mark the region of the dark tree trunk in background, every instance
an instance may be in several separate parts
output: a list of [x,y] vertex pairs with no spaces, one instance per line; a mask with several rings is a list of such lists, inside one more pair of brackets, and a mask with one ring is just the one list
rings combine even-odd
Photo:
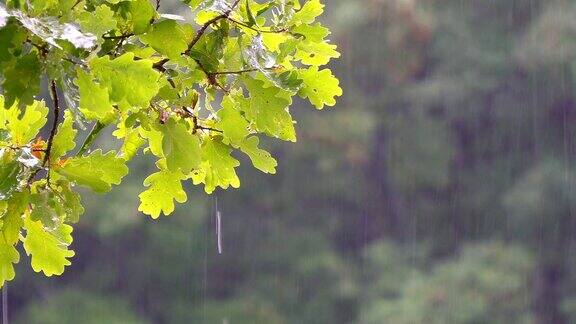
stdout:
[[389,167],[387,162],[389,158],[388,141],[388,133],[384,124],[380,123],[376,129],[372,143],[372,149],[369,166],[366,170],[366,178],[369,185],[366,194],[366,210],[363,221],[365,229],[366,241],[369,242],[376,239],[385,237],[399,241],[404,241],[407,237],[407,228],[402,210],[402,196],[396,191]]
[[559,265],[541,265],[536,272],[534,282],[534,311],[537,324],[561,324],[568,323],[567,319],[561,311],[560,307],[562,300],[562,295],[561,291],[564,274],[563,266]]

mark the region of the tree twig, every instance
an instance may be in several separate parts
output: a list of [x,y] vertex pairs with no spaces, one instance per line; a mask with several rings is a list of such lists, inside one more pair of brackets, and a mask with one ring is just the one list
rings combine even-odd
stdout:
[[[50,163],[50,157],[56,131],[58,126],[58,122],[60,117],[60,107],[58,94],[57,89],[56,82],[53,78],[50,82],[50,93],[53,103],[53,113],[54,115],[49,137],[47,142],[47,146],[45,150],[45,154],[41,165],[43,168]],[[28,179],[28,183],[29,185],[39,171],[41,169],[36,169],[30,176]],[[47,181],[49,185],[50,179],[50,169],[47,172]]]
[[122,40],[130,37],[136,35],[133,33],[127,33],[129,34],[115,35],[103,35],[102,38],[105,39],[118,39]]
[[230,17],[226,17],[226,19],[234,23],[254,31],[258,33],[284,33],[288,31],[286,28],[285,28],[278,30],[264,30],[253,27],[245,23],[234,19]]
[[216,78],[215,74],[208,71],[201,62],[200,60],[196,59],[195,60],[195,61],[202,72],[204,72],[208,79],[208,83],[209,85],[218,87],[226,93],[230,92],[220,84]]
[[192,49],[206,31],[208,27],[216,22],[220,21],[219,20],[228,18],[229,16],[238,4],[239,4],[240,0],[236,0],[230,7],[227,11],[218,16],[215,17],[211,19],[202,25],[202,26],[197,32],[192,40],[189,44],[187,50],[182,54],[189,55],[192,50]]
[[[53,103],[53,110],[54,116],[52,126],[49,137],[47,142],[47,146],[45,155],[42,164],[43,167],[50,162],[51,148],[52,150],[53,143],[57,128],[60,114],[60,107],[58,94],[57,89],[56,82],[53,78],[50,83],[50,91]],[[48,174],[48,180],[49,178],[49,172]]]
[[203,126],[198,125],[194,128],[201,130],[205,130],[212,131],[220,133],[224,133],[222,132],[224,131],[220,130],[214,128]]
[[71,10],[72,10],[82,2],[84,0],[77,0],[74,4],[70,9]]
[[[259,71],[259,69],[255,68],[252,68],[248,69],[233,71],[222,71],[212,72],[209,74],[216,75],[230,75],[241,74]],[[265,68],[263,69],[267,70],[275,70],[279,68],[278,66],[274,66],[275,67]]]

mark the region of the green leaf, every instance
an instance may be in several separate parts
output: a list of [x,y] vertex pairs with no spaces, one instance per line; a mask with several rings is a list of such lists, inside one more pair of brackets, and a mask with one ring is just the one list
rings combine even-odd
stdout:
[[116,28],[117,22],[114,17],[114,13],[108,6],[103,4],[96,7],[94,11],[90,12],[84,11],[79,15],[78,20],[83,31],[88,32],[100,37],[107,32]]
[[295,13],[291,19],[290,24],[294,25],[301,24],[310,24],[314,22],[316,18],[322,14],[324,10],[324,5],[320,3],[320,0],[310,0],[305,3],[300,10]]
[[99,193],[110,191],[112,184],[119,185],[123,177],[128,173],[128,169],[123,159],[116,157],[113,151],[103,154],[101,150],[97,150],[86,156],[76,157],[68,159],[61,167],[55,168],[55,171],[67,178],[70,182],[75,182],[80,185],[86,186]]
[[140,136],[148,140],[148,148],[150,152],[154,155],[158,157],[162,157],[164,156],[162,148],[163,142],[163,133],[160,131],[152,128],[148,129],[141,128],[140,126],[139,131]]
[[14,103],[18,101],[20,106],[29,105],[34,102],[34,96],[40,92],[40,78],[42,70],[40,62],[37,55],[33,52],[32,52],[18,58],[14,64],[7,67],[4,71],[2,87],[4,91],[5,101],[5,108],[11,107]]
[[234,169],[239,166],[239,162],[230,155],[232,149],[219,141],[213,140],[207,140],[202,149],[202,162],[199,168],[192,173],[192,177],[194,184],[205,183],[205,192],[211,193],[218,187],[225,189],[231,186],[237,189],[240,185],[240,181]]
[[10,23],[3,28],[0,28],[0,72],[3,64],[12,61],[14,58],[14,53],[20,50],[22,46],[22,44],[26,39],[27,35],[23,28],[16,23]]
[[276,173],[277,161],[273,158],[269,152],[263,150],[258,147],[259,141],[258,137],[252,136],[244,141],[240,147],[241,151],[248,155],[253,164],[255,168],[265,173],[274,174]]
[[27,254],[31,256],[31,261],[32,269],[36,272],[42,271],[45,275],[49,277],[53,275],[61,275],[64,271],[65,266],[72,264],[68,259],[75,255],[74,251],[67,249],[72,242],[72,227],[63,223],[54,230],[48,230],[38,221],[34,221],[30,218],[25,218],[24,227],[26,231],[26,235],[23,239],[24,248]]
[[[127,161],[131,160],[137,153],[138,151],[145,142],[145,140],[141,137],[137,128],[135,129],[129,128],[125,129],[125,133],[120,138],[124,139],[122,146],[120,150],[122,158]],[[113,135],[117,135],[116,131]]]
[[42,192],[32,194],[29,201],[32,206],[32,210],[30,214],[30,218],[34,221],[39,221],[45,226],[51,228],[55,227],[56,224],[60,223],[61,219],[55,209],[55,203],[56,205],[55,197],[53,193],[46,190],[40,191]]
[[262,39],[263,43],[269,51],[276,52],[280,52],[280,45],[290,39],[287,35],[279,33],[265,33],[267,34],[262,34]]
[[181,172],[177,171],[162,170],[151,175],[144,180],[144,185],[150,187],[140,194],[139,197],[141,202],[139,208],[139,210],[155,219],[159,217],[161,213],[168,215],[174,211],[174,200],[180,203],[184,203],[187,199],[186,192],[183,190],[181,181],[186,178]]
[[14,279],[15,275],[14,267],[13,265],[19,262],[19,254],[14,245],[8,244],[4,237],[0,237],[0,287],[2,287],[6,281],[10,281]]
[[166,159],[166,163],[169,170],[174,171],[180,171],[186,174],[198,166],[201,160],[200,147],[200,142],[199,138],[188,130],[183,122],[178,122],[172,119],[170,119],[167,123],[160,128],[163,135],[162,147],[163,153]]
[[80,69],[78,69],[76,83],[78,85],[80,96],[79,108],[82,113],[87,119],[100,121],[104,123],[111,118],[114,111],[113,105],[110,102],[108,90],[105,86],[100,85],[95,82],[92,76]]
[[306,40],[314,42],[322,42],[330,33],[329,29],[324,27],[319,23],[314,24],[303,24],[296,27],[292,29],[293,33],[299,34],[304,36]]
[[161,74],[152,68],[153,62],[147,59],[134,60],[134,53],[126,53],[121,56],[111,60],[109,56],[106,56],[93,59],[90,63],[94,76],[100,81],[101,85],[107,87],[110,99],[126,110],[133,107],[147,107],[152,99],[158,92],[160,88],[158,81]]
[[74,149],[76,145],[75,140],[76,135],[77,131],[73,128],[74,118],[70,110],[66,110],[64,114],[64,120],[59,126],[56,134],[54,137],[53,143],[51,151],[51,162],[54,163],[59,158],[63,156],[68,152]]
[[255,18],[250,7],[249,0],[246,0],[245,4],[245,8],[248,19],[248,26],[252,26],[256,25],[257,27],[257,23]]
[[308,69],[298,71],[298,77],[304,81],[298,94],[303,98],[308,98],[313,105],[318,109],[322,109],[325,105],[330,106],[334,106],[336,103],[335,97],[342,96],[343,92],[339,85],[339,80],[335,77],[329,69],[325,69],[319,72],[317,67],[311,67]]
[[331,59],[340,57],[340,53],[336,51],[337,46],[329,43],[321,42],[304,41],[298,45],[298,49],[295,56],[295,59],[301,61],[303,64],[308,65],[319,66],[328,64]]
[[19,239],[20,233],[20,229],[22,228],[23,222],[22,216],[25,212],[28,207],[29,197],[28,192],[24,191],[15,193],[8,201],[8,206],[6,212],[2,216],[2,233],[4,238],[8,244],[13,245],[17,243]]
[[15,158],[14,154],[10,151],[4,150],[0,150],[0,201],[5,200],[11,197],[12,193],[16,190],[19,182],[18,177],[21,171],[21,165]]
[[145,32],[149,28],[150,24],[156,13],[156,12],[149,0],[131,0],[129,4],[129,8],[131,15],[131,20],[133,28],[134,34],[140,34]]
[[291,99],[286,97],[283,90],[273,86],[265,87],[266,83],[263,81],[253,79],[245,78],[244,82],[250,94],[250,100],[242,106],[247,118],[255,123],[257,128],[261,131],[278,138],[289,141],[296,142],[296,137],[293,120],[287,109],[291,103]]
[[80,217],[84,212],[84,208],[81,203],[80,194],[72,190],[70,183],[63,180],[58,182],[61,201],[61,206],[59,206],[64,213],[66,221],[72,223],[77,223]]
[[205,1],[206,0],[183,0],[183,2],[184,2],[190,6],[192,10],[196,9],[201,3]]
[[186,36],[181,26],[176,22],[172,20],[164,20],[154,25],[150,31],[140,37],[142,41],[150,46],[160,53],[172,59],[178,59],[182,53],[186,51],[188,45],[186,41]]
[[48,112],[48,109],[42,101],[35,101],[26,107],[21,111],[16,104],[6,111],[4,117],[7,123],[7,128],[10,133],[12,141],[16,146],[20,147],[27,144],[36,137],[39,131],[47,121],[46,117]]
[[222,131],[227,144],[229,143],[235,146],[239,146],[249,133],[248,128],[249,124],[246,120],[236,108],[236,104],[230,96],[226,96],[222,101],[222,108],[217,113],[219,120],[216,124],[216,128]]

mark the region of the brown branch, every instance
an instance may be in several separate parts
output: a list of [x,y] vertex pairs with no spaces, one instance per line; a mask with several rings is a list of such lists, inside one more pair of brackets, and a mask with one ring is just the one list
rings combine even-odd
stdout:
[[195,128],[195,129],[202,130],[215,131],[213,132],[224,133],[222,132],[224,131],[213,128],[204,126],[197,125]]
[[242,26],[249,29],[254,31],[258,33],[284,33],[288,31],[287,27],[279,30],[264,30],[253,27],[245,23],[234,19],[230,17],[226,17],[227,19],[228,20],[234,23]]
[[218,21],[227,17],[225,13],[215,17],[211,19],[202,26],[195,35],[191,42],[189,43],[188,47],[184,53],[182,54],[187,55],[189,55],[195,45],[200,39],[210,25]]
[[192,133],[195,134],[196,134],[197,130],[203,130],[212,131],[220,133],[224,133],[222,132],[224,131],[213,128],[199,125],[198,121],[198,117],[195,115],[190,115],[190,118],[191,116],[193,122],[193,126]]
[[218,87],[226,93],[230,92],[220,84],[216,78],[216,75],[213,73],[208,71],[201,62],[200,60],[196,59],[195,60],[195,61],[198,65],[201,71],[205,73],[208,79],[208,83],[209,85]]
[[104,35],[101,37],[104,39],[118,39],[123,40],[130,37],[136,35],[133,33],[127,33],[129,34],[115,35],[108,35],[110,36]]
[[210,74],[215,75],[231,75],[247,73],[258,71],[258,69],[254,68],[250,69],[249,69],[234,71],[225,71],[213,72]]
[[58,124],[60,113],[59,96],[58,98],[57,88],[55,80],[51,80],[50,85],[50,91],[53,102],[54,116],[52,126],[49,137],[47,143],[46,153],[43,160],[42,165],[43,167],[49,162],[50,158],[51,151]]
[[83,0],[77,0],[74,4],[70,9],[71,10],[75,9],[76,6],[80,4]]
[[[51,97],[53,101],[53,107],[54,117],[47,144],[47,148],[44,150],[45,154],[42,163],[42,167],[44,167],[49,163],[50,159],[51,152],[57,128],[60,115],[60,109],[59,98],[58,96],[56,82],[52,79],[50,82],[50,91]],[[32,181],[39,171],[41,169],[36,169],[30,176],[28,179],[28,187]],[[50,181],[50,172],[48,169],[47,174],[47,180],[48,186]]]
[[182,54],[186,55],[189,55],[192,49],[206,31],[210,25],[211,25],[219,21],[219,20],[228,18],[231,13],[239,3],[240,1],[241,0],[236,0],[229,9],[220,15],[213,18],[208,21],[202,25],[202,26],[197,32],[192,40],[189,44],[187,50]]
[[[240,0],[236,0],[230,7],[227,11],[211,19],[202,25],[201,27],[196,33],[191,41],[188,45],[187,49],[181,55],[190,55],[193,48],[204,34],[211,25],[219,21],[219,20],[228,18],[232,12],[239,4]],[[163,65],[170,60],[165,58],[157,62],[152,66],[156,69],[163,72]]]
[[[232,75],[241,74],[259,71],[259,69],[255,68],[252,68],[248,69],[233,71],[222,71],[212,72],[209,74],[216,75]],[[274,66],[275,67],[265,68],[263,69],[267,70],[275,70],[279,68],[278,66]]]
[[164,64],[168,62],[170,60],[166,58],[165,58],[161,60],[155,63],[154,63],[152,67],[157,70],[161,72],[165,72]]

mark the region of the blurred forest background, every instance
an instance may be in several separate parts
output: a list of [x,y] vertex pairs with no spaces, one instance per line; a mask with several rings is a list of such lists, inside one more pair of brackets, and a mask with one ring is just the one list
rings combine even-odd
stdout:
[[[144,175],[154,166],[144,157],[133,161],[131,179],[107,196],[84,195],[88,208],[76,232],[74,263],[62,277],[46,279],[32,272],[24,261],[19,266],[17,279],[9,285],[9,310],[14,323],[219,323],[230,324],[275,323],[521,323],[576,323],[576,106],[576,0],[327,0],[325,22],[333,31],[332,39],[344,56],[332,65],[346,93],[335,108],[320,113],[302,101],[292,108],[298,123],[299,141],[296,145],[267,142],[280,163],[277,176],[269,176],[241,168],[242,189],[206,196],[200,188],[189,188],[191,200],[173,215],[154,221],[136,211]],[[223,213],[223,254],[217,252],[214,217],[216,207]],[[187,15],[176,1],[164,1],[165,12]]]

